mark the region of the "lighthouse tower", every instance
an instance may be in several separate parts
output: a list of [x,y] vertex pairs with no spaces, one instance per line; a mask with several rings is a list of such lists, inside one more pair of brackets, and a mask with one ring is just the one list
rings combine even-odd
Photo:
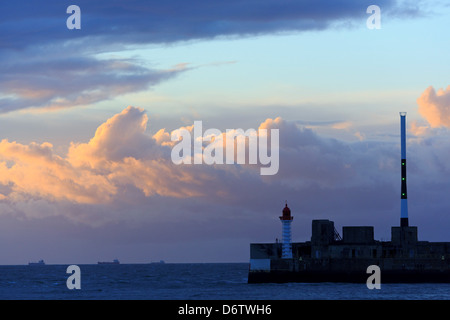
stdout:
[[280,218],[282,225],[282,258],[285,259],[291,259],[292,257],[291,236],[291,223],[293,219],[291,215],[291,211],[287,205],[287,202],[282,212],[282,216],[280,216]]

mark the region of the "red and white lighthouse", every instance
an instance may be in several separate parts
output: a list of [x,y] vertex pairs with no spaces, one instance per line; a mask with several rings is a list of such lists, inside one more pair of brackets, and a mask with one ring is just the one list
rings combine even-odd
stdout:
[[291,236],[291,225],[293,218],[291,215],[291,211],[287,205],[287,202],[282,212],[282,216],[280,216],[280,220],[282,224],[282,258],[285,259],[291,259],[292,257]]

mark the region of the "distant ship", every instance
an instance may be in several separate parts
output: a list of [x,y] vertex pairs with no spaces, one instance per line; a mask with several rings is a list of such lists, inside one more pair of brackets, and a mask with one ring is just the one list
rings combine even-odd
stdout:
[[158,261],[160,262],[151,262],[151,264],[165,264],[165,261],[163,260]]
[[99,261],[98,264],[120,264],[119,260],[117,259],[112,260],[114,261]]
[[29,262],[28,265],[45,265],[44,259],[43,261],[42,259],[37,262]]

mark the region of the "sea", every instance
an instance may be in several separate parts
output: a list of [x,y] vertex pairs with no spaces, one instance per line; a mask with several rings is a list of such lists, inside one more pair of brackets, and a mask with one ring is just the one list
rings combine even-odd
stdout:
[[193,263],[189,264],[175,263],[151,263],[147,264],[89,265],[79,264],[79,289],[68,289],[67,280],[73,274],[67,273],[68,265],[8,265],[0,266],[0,300],[196,300],[219,300],[223,301],[252,300],[416,300],[450,300],[450,284],[383,284],[381,279],[381,289],[368,289],[366,284],[338,283],[321,283],[247,284],[247,277],[249,265],[245,263]]

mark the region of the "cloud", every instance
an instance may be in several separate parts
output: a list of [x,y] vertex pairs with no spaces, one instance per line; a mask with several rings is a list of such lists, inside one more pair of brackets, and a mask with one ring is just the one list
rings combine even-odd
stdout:
[[[248,165],[174,165],[170,158],[171,144],[170,133],[183,128],[192,131],[193,127],[189,125],[172,130],[149,128],[152,119],[142,108],[128,107],[100,125],[91,139],[86,142],[72,142],[66,155],[58,156],[52,143],[21,143],[4,140],[0,142],[0,220],[6,224],[1,227],[14,241],[26,238],[33,249],[51,254],[48,244],[60,243],[73,248],[72,255],[54,253],[55,259],[73,259],[86,254],[84,248],[90,247],[90,259],[97,259],[98,251],[107,248],[117,255],[117,248],[125,246],[130,258],[147,261],[148,257],[139,248],[155,247],[169,261],[180,261],[176,247],[182,243],[197,258],[198,242],[213,252],[212,243],[220,243],[220,249],[226,250],[231,243],[236,243],[236,250],[231,256],[243,260],[248,259],[248,242],[271,241],[278,236],[280,228],[278,218],[286,199],[295,217],[293,229],[294,241],[308,239],[311,219],[329,218],[335,221],[337,225],[372,225],[387,239],[390,235],[389,225],[397,225],[400,213],[399,180],[399,141],[379,141],[369,140],[350,142],[327,138],[304,126],[278,117],[266,119],[253,127],[265,129],[280,129],[280,171],[274,176],[261,176],[257,167]],[[430,143],[423,143],[417,139],[408,140],[410,222],[421,227],[421,238],[439,240],[436,234],[444,234],[450,206],[446,196],[450,168],[448,161],[450,147],[448,135],[438,136],[429,137]],[[208,258],[220,261],[221,257],[213,255]],[[13,235],[7,226],[14,228]]]
[[418,121],[416,120],[414,121],[412,121],[410,126],[409,131],[412,135],[419,137],[422,136],[426,136],[428,133],[429,135],[430,130],[429,126],[425,125],[420,125]]
[[[195,68],[182,61],[168,69],[156,69],[147,67],[139,60],[114,58],[99,59],[97,55],[107,52],[116,52],[141,45],[170,44],[187,41],[208,40],[220,37],[245,37],[259,35],[327,29],[343,21],[358,21],[366,19],[365,9],[372,3],[367,0],[355,2],[348,0],[292,1],[269,0],[265,1],[245,0],[217,1],[213,3],[202,0],[186,1],[182,0],[160,1],[131,0],[126,2],[117,0],[101,1],[80,1],[76,4],[81,8],[82,30],[67,30],[65,22],[68,16],[66,9],[72,2],[55,0],[35,2],[19,0],[2,4],[0,15],[3,31],[0,35],[0,113],[30,108],[48,110],[89,105],[128,93],[142,91],[174,77],[178,74]],[[381,0],[377,3],[387,14],[390,10],[397,15],[406,4],[391,0]],[[225,61],[197,66],[216,66],[233,63],[235,61]],[[419,12],[416,7],[407,12]]]
[[365,140],[365,138],[366,138],[364,134],[359,131],[358,131],[354,133],[354,136],[360,140],[361,141]]
[[445,90],[441,88],[436,92],[434,88],[431,86],[427,88],[417,100],[418,108],[419,113],[426,119],[432,128],[443,127],[450,128],[450,85]]
[[87,143],[72,143],[68,152],[68,161],[78,167],[86,167],[94,169],[101,167],[106,162],[110,161],[114,162],[123,161],[125,158],[132,157],[138,160],[143,159],[152,159],[154,154],[157,153],[156,144],[145,132],[147,127],[148,118],[143,109],[129,106],[120,113],[115,115],[102,124],[98,127],[93,138]]
[[[117,0],[99,1],[78,1],[77,5],[81,8],[82,28],[79,32],[69,32],[65,26],[65,10],[71,3],[67,1],[49,1],[37,3],[21,0],[5,4],[0,17],[5,29],[9,31],[1,34],[0,41],[5,48],[22,48],[35,45],[83,39],[90,47],[115,44],[164,43],[201,39],[209,39],[221,36],[247,36],[292,31],[321,30],[332,27],[335,22],[362,19],[364,23],[366,16],[365,9],[373,3],[368,0],[355,2],[350,0],[322,0],[316,1],[268,0],[264,1],[246,0],[238,0],[220,1],[212,3],[202,0],[185,1],[181,0],[155,1],[129,0],[125,2]],[[410,16],[418,13],[419,9],[409,4],[392,0],[381,0],[376,3],[387,13],[391,11],[398,15],[406,10]],[[40,32],[31,32],[37,28]]]
[[192,186],[196,184],[194,177],[188,173],[183,172],[170,163],[170,159],[162,160],[159,156],[162,152],[152,138],[145,133],[148,118],[142,109],[130,107],[107,121],[98,128],[94,137],[87,143],[71,143],[67,157],[62,157],[55,155],[52,144],[46,143],[40,144],[32,143],[25,145],[4,140],[0,144],[0,182],[7,192],[3,192],[3,199],[14,202],[30,199],[45,199],[51,201],[70,201],[76,203],[107,203],[113,201],[126,185],[131,185],[147,195],[157,194],[170,196],[183,197],[199,194]]
[[[359,183],[371,183],[372,174],[360,175],[361,161],[378,166],[371,153],[367,154],[356,151],[344,143],[331,139],[323,139],[310,129],[298,127],[295,123],[288,122],[280,118],[267,119],[259,125],[260,129],[280,129],[280,170],[275,176],[262,178],[259,174],[259,166],[246,164],[238,165],[176,165],[172,163],[170,155],[173,142],[169,140],[169,133],[162,129],[152,136],[147,133],[148,117],[143,109],[130,106],[112,117],[98,127],[93,138],[87,143],[72,142],[66,156],[57,156],[50,143],[37,144],[33,143],[26,145],[4,140],[0,143],[0,189],[3,201],[18,202],[30,199],[42,199],[50,201],[65,201],[81,204],[105,204],[120,201],[128,201],[134,191],[145,197],[162,196],[172,198],[203,198],[226,203],[241,202],[246,187],[253,190],[257,185],[262,193],[268,192],[269,188],[287,184],[296,188],[314,185],[323,187],[346,186],[353,186]],[[186,129],[192,131],[193,125],[173,130]]]
[[40,144],[32,143],[28,145],[24,145],[14,142],[10,142],[4,140],[0,142],[0,173],[1,175],[0,182],[4,187],[3,195],[4,200],[15,202],[19,202],[31,199],[45,199],[51,201],[57,201],[67,199],[82,203],[90,203],[98,200],[107,201],[108,197],[116,192],[116,188],[106,177],[88,170],[84,170],[73,166],[65,159],[55,155],[51,144],[46,143]]
[[343,121],[345,122],[340,122],[336,123],[333,125],[332,126],[333,129],[342,130],[347,130],[353,126],[353,123],[350,121]]
[[[180,166],[173,164],[170,156],[173,143],[168,132],[162,129],[152,136],[147,131],[148,117],[143,109],[129,106],[106,121],[97,128],[94,136],[87,143],[71,142],[66,156],[60,156],[55,153],[53,145],[47,142],[40,144],[32,142],[27,145],[3,140],[0,144],[0,199],[8,203],[17,203],[40,200],[52,202],[67,202],[77,204],[104,204],[129,201],[135,197],[134,192],[146,197],[162,196],[171,198],[206,197],[226,197],[233,194],[233,184],[217,184],[217,181],[230,180],[240,171],[249,177],[258,176],[253,169],[245,173],[245,169],[238,166],[224,166],[219,170],[213,166]],[[192,130],[193,126],[186,126],[174,130],[186,129]]]
[[27,108],[55,109],[89,105],[100,101],[112,99],[126,93],[141,91],[173,77],[186,69],[179,67],[168,70],[157,70],[144,67],[137,61],[129,59],[115,59],[101,60],[87,56],[76,56],[72,55],[60,57],[53,52],[51,59],[48,55],[42,58],[17,57],[5,59],[0,67],[0,93],[7,97],[0,99],[0,112],[5,112]]
[[[170,134],[161,128],[152,136],[147,133],[148,117],[143,109],[130,106],[101,124],[89,142],[85,143],[72,142],[66,156],[57,156],[51,143],[31,143],[27,145],[3,140],[0,144],[0,192],[3,201],[18,202],[30,199],[42,199],[50,201],[66,201],[83,204],[111,203],[118,200],[126,201],[131,189],[147,197],[159,196],[179,198],[198,197],[239,198],[235,184],[250,183],[262,183],[257,165],[173,165],[170,155],[174,142],[170,140]],[[336,141],[324,141],[309,129],[303,129],[278,117],[274,119],[267,119],[259,125],[259,129],[280,129],[280,149],[281,167],[280,174],[265,183],[272,183],[278,181],[298,179],[325,184],[340,177],[345,164],[341,158],[341,148],[345,149],[344,145]],[[193,130],[193,125],[172,130],[175,132],[181,129]]]
[[[202,224],[206,221],[225,221],[231,229],[232,221],[245,221],[257,216],[268,220],[286,199],[302,216],[332,218],[337,216],[358,219],[357,213],[365,210],[364,217],[394,210],[398,201],[398,142],[364,141],[347,142],[320,136],[313,130],[278,117],[267,119],[254,127],[262,129],[280,129],[279,172],[272,176],[260,176],[259,166],[245,164],[215,165],[174,165],[170,156],[173,143],[169,139],[171,132],[159,128],[154,135],[149,133],[149,118],[143,109],[131,106],[102,123],[88,142],[72,142],[65,156],[58,156],[50,142],[23,144],[6,140],[0,141],[0,201],[2,212],[36,219],[51,216],[60,216],[89,225],[97,226],[119,221],[154,223],[167,223],[167,215],[177,219],[181,225],[185,222]],[[421,192],[439,192],[439,186],[449,169],[446,164],[448,144],[444,140],[443,144],[423,143],[412,139],[409,144],[411,193],[420,194],[411,198],[420,198]],[[186,129],[192,131],[193,127],[189,125],[172,130]],[[428,187],[422,191],[422,183]]]

